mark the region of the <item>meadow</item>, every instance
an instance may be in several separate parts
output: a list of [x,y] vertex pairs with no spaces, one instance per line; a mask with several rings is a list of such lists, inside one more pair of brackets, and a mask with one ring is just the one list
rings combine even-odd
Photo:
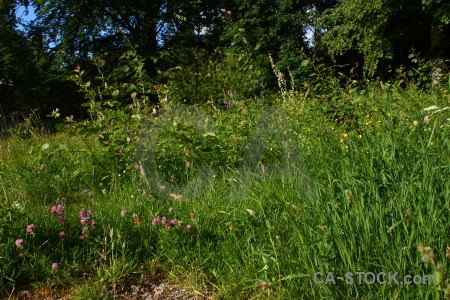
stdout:
[[[116,109],[114,103],[102,110],[92,101],[88,103],[94,118],[88,123],[78,123],[68,117],[58,133],[48,133],[39,126],[36,117],[31,116],[0,142],[0,296],[14,298],[14,290],[47,288],[80,299],[119,299],[120,289],[127,280],[144,276],[164,278],[197,294],[198,298],[223,299],[439,299],[450,297],[449,176],[449,125],[450,87],[446,84],[426,91],[412,84],[404,87],[369,84],[363,89],[308,92],[284,89],[281,93],[256,99],[231,93],[225,102],[210,102],[188,106],[161,98],[158,108],[139,115]],[[398,272],[397,282],[380,282],[369,275],[358,278],[357,272],[378,274]],[[433,275],[436,280],[427,284],[420,281],[422,275]],[[352,282],[334,278],[353,273]],[[401,284],[407,274],[414,282]],[[134,97],[134,108],[144,111]]]

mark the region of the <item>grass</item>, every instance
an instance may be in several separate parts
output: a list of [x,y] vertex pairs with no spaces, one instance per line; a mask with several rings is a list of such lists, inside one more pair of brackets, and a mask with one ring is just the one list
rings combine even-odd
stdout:
[[[441,299],[448,295],[449,259],[449,134],[448,110],[432,114],[422,110],[431,105],[446,107],[450,97],[407,90],[389,95],[379,90],[363,97],[370,107],[363,107],[356,126],[331,122],[327,115],[313,109],[317,103],[310,101],[303,105],[301,114],[291,104],[285,107],[303,159],[294,166],[308,174],[299,185],[292,185],[293,177],[273,178],[270,172],[259,167],[239,177],[232,166],[244,166],[237,159],[218,172],[207,192],[192,199],[152,195],[138,169],[103,161],[94,139],[88,144],[66,134],[34,136],[26,140],[16,135],[0,142],[0,202],[0,294],[7,296],[15,288],[29,284],[70,290],[77,297],[114,298],[114,285],[135,272],[154,272],[158,267],[166,278],[194,288],[200,292],[208,290],[217,298],[232,299],[252,298],[315,299]],[[398,272],[398,282],[406,275],[436,275],[437,284],[358,284],[356,272]],[[239,135],[238,121],[256,125],[249,115],[242,119],[242,108],[249,104],[243,102],[230,109],[210,111],[219,131],[229,125],[237,129],[218,140],[235,138],[245,144],[249,139]],[[91,209],[96,223],[81,241],[80,209]],[[316,272],[324,273],[317,278],[325,282],[330,271],[337,277],[352,271],[354,284],[335,279],[336,283],[316,284],[313,277]],[[66,205],[63,215],[71,226],[60,225],[56,215],[49,214],[51,206],[59,203]],[[152,222],[157,216],[180,220],[184,223],[167,230],[162,223],[153,227]],[[277,161],[281,151],[274,150],[262,158],[264,164]],[[182,178],[186,168],[168,157],[166,163],[176,165],[177,178]],[[27,234],[26,226],[35,223],[36,232]],[[23,249],[16,247],[15,240],[24,239]],[[235,150],[232,154],[233,159],[245,152]],[[433,116],[428,124],[423,121],[426,114]],[[57,270],[50,269],[54,261],[60,263]],[[315,193],[306,193],[304,189],[312,187]],[[64,231],[67,237],[59,238],[59,231]]]

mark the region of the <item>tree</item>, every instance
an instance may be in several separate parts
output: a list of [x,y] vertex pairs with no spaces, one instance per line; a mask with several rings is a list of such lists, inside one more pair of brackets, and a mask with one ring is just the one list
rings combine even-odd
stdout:
[[7,110],[12,108],[12,106],[22,106],[27,103],[27,99],[31,96],[32,86],[37,74],[37,70],[34,64],[33,54],[25,34],[17,29],[16,5],[16,1],[12,0],[0,1],[0,94],[2,94],[2,100],[3,109]]
[[331,55],[340,56],[351,54],[346,60],[362,61],[366,75],[373,76],[377,70],[385,71],[390,64],[406,63],[407,53],[413,48],[432,57],[443,57],[449,54],[449,44],[445,37],[449,29],[449,5],[439,0],[376,0],[372,1],[354,0],[341,0],[334,8],[327,10],[319,20],[319,25],[324,33],[321,41]]
[[125,45],[129,42],[137,50],[139,55],[146,59],[146,71],[152,78],[156,77],[158,69],[154,61],[166,44],[173,44],[177,37],[186,35],[187,30],[191,30],[191,36],[196,29],[199,33],[204,27],[209,27],[214,19],[218,17],[219,1],[193,1],[185,0],[179,1],[157,0],[90,0],[35,0],[35,5],[39,14],[38,23],[45,31],[58,54],[62,63],[68,66],[73,67],[95,55],[108,53],[108,60],[112,65],[123,52]]
[[432,57],[439,58],[443,58],[450,53],[450,42],[447,41],[450,36],[450,4],[448,1],[436,0],[422,0],[423,9],[427,14],[431,15],[430,32],[430,53]]
[[66,80],[67,72],[55,64],[55,57],[53,52],[49,51],[49,47],[42,29],[28,22],[24,22],[17,14],[19,7],[27,7],[29,3],[25,0],[2,0],[0,4],[0,90],[2,110],[7,113],[13,111],[28,112],[28,108],[42,108],[41,113],[45,114],[54,107],[64,102],[65,112],[73,110],[80,97],[75,94],[75,85]]
[[175,31],[165,40],[164,47],[160,53],[158,66],[164,71],[164,76],[163,80],[171,86],[171,94],[182,100],[195,102],[207,100],[212,93],[211,85],[205,88],[206,81],[211,82],[211,77],[204,77],[212,72],[208,70],[212,64],[220,60],[222,50],[229,45],[222,38],[224,28],[227,24],[224,17],[227,7],[231,5],[231,1],[217,0],[211,1],[178,1],[177,8],[183,14],[179,16],[180,21],[174,27]]
[[[166,2],[161,0],[148,1],[140,0],[130,1],[120,0],[116,1],[102,0],[89,1],[67,0],[36,0],[34,4],[39,15],[36,24],[43,29],[58,55],[61,64],[72,68],[84,61],[88,61],[91,56],[101,53],[108,53],[112,61],[116,60],[123,50],[123,46],[127,43],[125,35],[131,43],[139,48],[139,53],[148,58],[153,56],[158,46],[158,34],[162,29],[161,20]],[[149,74],[156,75],[156,68],[150,59],[147,65]]]
[[228,26],[228,32],[225,36],[235,45],[240,46],[247,49],[248,53],[254,57],[254,62],[262,72],[261,83],[268,84],[273,87],[276,82],[267,56],[272,55],[279,69],[286,72],[291,71],[295,78],[299,80],[306,75],[301,63],[305,58],[302,49],[308,54],[310,47],[306,39],[306,34],[312,15],[318,14],[326,7],[334,4],[333,0],[309,0],[304,1],[294,0],[235,0],[233,5],[230,9],[230,26]]

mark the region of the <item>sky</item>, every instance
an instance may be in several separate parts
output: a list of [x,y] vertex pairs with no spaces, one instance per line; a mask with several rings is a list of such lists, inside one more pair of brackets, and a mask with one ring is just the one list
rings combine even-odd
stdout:
[[[29,22],[35,19],[36,17],[35,11],[34,11],[33,7],[29,6],[28,9],[28,15],[26,12],[26,8],[25,6],[21,6],[17,9],[16,14],[16,16],[20,19],[25,22]],[[22,25],[19,24],[18,27],[19,30],[23,30],[24,29]]]

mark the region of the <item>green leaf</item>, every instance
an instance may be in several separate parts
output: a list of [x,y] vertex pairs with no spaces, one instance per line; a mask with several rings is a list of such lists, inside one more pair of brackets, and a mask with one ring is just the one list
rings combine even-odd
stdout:
[[67,144],[62,143],[58,146],[58,150],[64,150],[68,148],[67,145]]
[[66,124],[62,123],[58,124],[54,127],[58,130],[56,131],[64,131],[66,128],[67,127]]
[[87,98],[94,99],[97,95],[97,93],[93,92],[89,92],[91,93],[87,93],[85,96],[85,98]]
[[292,274],[284,277],[279,280],[281,281],[288,280],[292,279],[305,277],[309,277],[312,275],[309,274],[299,273],[297,274]]
[[49,143],[46,143],[42,145],[41,150],[43,151],[48,149],[50,145]]
[[385,118],[388,122],[391,128],[391,130],[394,130],[393,124],[391,119],[380,107],[379,109],[380,111]]

